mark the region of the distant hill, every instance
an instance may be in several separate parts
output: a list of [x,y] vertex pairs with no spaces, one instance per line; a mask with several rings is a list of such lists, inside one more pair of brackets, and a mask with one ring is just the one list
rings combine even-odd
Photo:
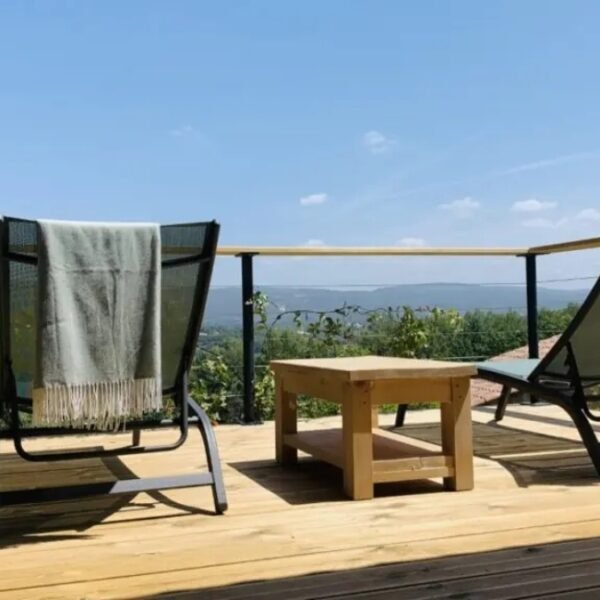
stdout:
[[[424,307],[454,308],[462,312],[476,309],[502,311],[511,309],[524,312],[525,308],[525,288],[517,286],[488,286],[465,284],[408,284],[372,289],[353,289],[349,290],[320,288],[259,287],[280,310],[325,310],[338,308],[344,304],[356,304],[368,309],[383,307],[408,305],[413,308]],[[241,325],[241,288],[233,287],[212,287],[209,296],[205,321],[205,325],[236,326]],[[561,308],[572,302],[581,302],[587,295],[587,290],[569,290],[539,287],[538,292],[539,307]],[[277,314],[277,308],[272,308],[270,313],[273,317]]]

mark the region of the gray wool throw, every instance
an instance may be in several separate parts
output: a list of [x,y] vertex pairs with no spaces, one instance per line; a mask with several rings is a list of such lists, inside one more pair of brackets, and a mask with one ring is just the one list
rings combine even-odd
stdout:
[[39,278],[38,348],[33,398],[33,423],[40,425],[60,425],[117,429],[129,418],[142,416],[144,412],[160,410],[162,406],[160,308],[160,227],[152,224],[81,223],[38,220]]

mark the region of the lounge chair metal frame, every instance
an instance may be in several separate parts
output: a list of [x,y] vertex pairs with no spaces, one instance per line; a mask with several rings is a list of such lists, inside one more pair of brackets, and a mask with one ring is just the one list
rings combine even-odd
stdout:
[[[179,412],[176,418],[157,421],[136,420],[127,422],[127,429],[132,432],[132,444],[116,448],[57,452],[31,452],[24,447],[25,439],[53,436],[92,435],[102,432],[71,428],[45,427],[24,427],[19,414],[31,412],[31,399],[19,397],[11,359],[10,281],[9,264],[13,262],[37,266],[37,257],[26,253],[10,251],[8,228],[11,222],[32,222],[20,219],[0,219],[0,274],[1,340],[4,358],[0,404],[5,403],[9,408],[9,428],[0,431],[0,439],[12,439],[16,452],[27,461],[48,462],[108,457],[169,451],[181,447],[188,437],[190,423],[198,428],[205,448],[208,471],[195,474],[145,478],[57,487],[20,490],[0,492],[0,507],[11,505],[61,500],[100,494],[133,494],[141,492],[199,486],[211,486],[216,514],[221,514],[228,508],[216,439],[210,420],[204,410],[190,397],[188,387],[188,373],[192,365],[205,307],[217,246],[219,226],[216,222],[183,224],[188,227],[206,227],[202,251],[188,256],[173,258],[163,257],[161,263],[162,270],[190,264],[204,264],[204,272],[199,267],[194,287],[194,296],[175,384],[163,390],[163,396],[172,397]],[[141,446],[141,430],[179,427],[179,438],[171,444]],[[180,225],[170,225],[165,227],[180,227]]]
[[[556,405],[563,409],[571,418],[598,473],[600,476],[600,444],[590,421],[599,422],[600,416],[593,413],[589,405],[590,398],[586,394],[586,388],[600,384],[600,377],[582,377],[571,339],[595,303],[600,301],[600,279],[598,279],[588,296],[564,332],[546,355],[526,377],[519,377],[501,370],[502,361],[498,361],[496,368],[493,361],[478,365],[479,376],[503,386],[496,409],[495,420],[499,421],[503,418],[512,388]],[[553,372],[548,369],[563,349],[566,354],[565,361],[566,373]]]

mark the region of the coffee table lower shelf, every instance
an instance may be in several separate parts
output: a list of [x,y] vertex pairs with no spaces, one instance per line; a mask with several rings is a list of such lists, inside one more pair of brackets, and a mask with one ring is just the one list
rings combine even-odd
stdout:
[[[374,431],[373,436],[373,483],[395,482],[420,479],[441,478],[454,477],[454,458],[439,452],[429,451],[420,447],[379,435]],[[343,448],[343,435],[341,429],[328,429],[308,431],[284,435],[284,445],[291,447],[311,455],[320,460],[344,469],[345,463]]]

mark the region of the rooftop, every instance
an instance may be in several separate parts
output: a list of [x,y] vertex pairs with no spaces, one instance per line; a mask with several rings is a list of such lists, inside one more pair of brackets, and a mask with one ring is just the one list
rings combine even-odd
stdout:
[[[306,457],[296,468],[282,469],[274,465],[274,425],[216,427],[231,507],[225,516],[214,517],[208,488],[186,489],[133,497],[97,497],[81,501],[7,508],[0,511],[0,596],[13,600],[41,598],[281,598],[404,598],[443,597],[548,598],[561,591],[597,594],[600,583],[596,577],[600,529],[599,481],[570,421],[554,406],[510,406],[501,424],[492,424],[493,407],[478,407],[473,410],[475,446],[475,490],[461,493],[445,492],[436,480],[378,486],[375,500],[356,503],[343,498],[339,471]],[[193,434],[186,445],[172,453],[39,465],[22,461],[4,443],[0,457],[0,470],[12,476],[2,480],[1,486],[45,485],[98,480],[134,473],[138,476],[202,469],[204,458],[199,441]],[[437,411],[410,411],[402,433],[426,447],[439,438]],[[57,447],[72,444],[113,444],[123,440],[106,438],[31,440],[31,447]],[[303,422],[301,428],[325,428],[338,425],[338,417]],[[143,435],[164,440],[175,433],[161,430]],[[381,415],[381,422],[390,426],[394,415]]]

